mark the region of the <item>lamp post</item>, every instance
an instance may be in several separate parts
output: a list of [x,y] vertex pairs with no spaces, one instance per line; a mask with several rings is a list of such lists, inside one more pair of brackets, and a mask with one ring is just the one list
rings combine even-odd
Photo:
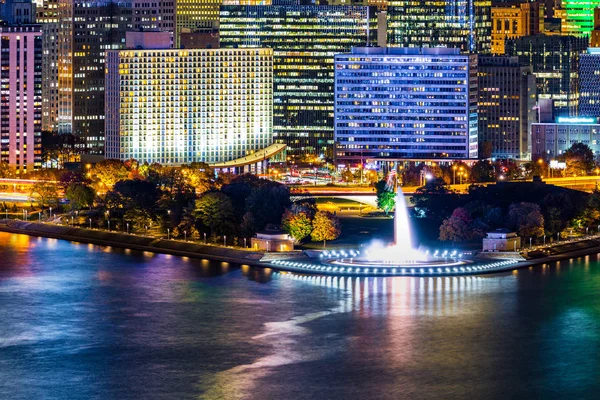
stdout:
[[52,219],[52,207],[49,207],[50,219]]
[[224,242],[224,246],[226,247],[226,237],[224,234],[223,238]]
[[184,231],[184,241],[187,241],[187,231]]
[[207,244],[207,236],[205,231],[204,236],[204,244]]
[[92,220],[93,219],[89,218],[89,228],[91,231],[92,227]]
[[129,234],[129,223],[126,223],[127,230],[127,234]]
[[71,216],[71,225],[74,226],[74,218],[75,217]]
[[170,230],[171,229],[167,228],[168,238],[169,241],[170,239]]
[[246,244],[247,240],[248,239],[244,238],[244,248],[248,247],[247,246]]
[[560,240],[560,232],[557,232],[557,242],[561,241]]
[[530,237],[530,248],[532,248],[532,237]]
[[546,243],[546,235],[544,235],[543,238],[543,244],[545,247]]
[[586,237],[589,233],[589,227],[586,227]]

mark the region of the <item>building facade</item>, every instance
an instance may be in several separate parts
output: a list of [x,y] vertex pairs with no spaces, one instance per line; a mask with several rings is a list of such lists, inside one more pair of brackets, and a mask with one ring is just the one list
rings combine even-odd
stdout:
[[578,73],[580,54],[586,51],[588,44],[588,37],[562,36],[551,36],[541,34],[506,41],[506,54],[510,56],[518,56],[521,63],[532,66],[532,71],[536,77],[538,99],[552,99],[554,106],[554,115],[559,116],[576,116],[578,112],[579,94],[579,77]]
[[536,123],[532,124],[532,157],[535,159],[540,158],[551,159],[561,155],[574,144],[579,143],[586,144],[593,152],[596,157],[600,156],[600,125],[597,118],[583,117],[579,118],[558,118],[556,123]]
[[125,45],[126,31],[134,29],[131,3],[115,3],[109,0],[102,0],[91,2],[76,2],[69,0],[59,0],[58,67],[58,116],[57,125],[59,133],[71,133],[83,139],[86,152],[93,154],[104,154],[104,84],[106,51],[113,49],[122,49]]
[[107,122],[106,157],[124,160],[132,158],[142,162],[176,165],[198,161],[213,163],[228,161],[246,156],[266,147],[272,143],[273,73],[273,51],[269,49],[196,49],[192,50],[126,50],[109,52],[107,60],[106,113]]
[[37,23],[42,24],[42,49],[43,53],[42,62],[42,75],[44,78],[42,81],[42,130],[52,132],[57,130],[58,106],[58,31],[59,27],[58,18],[58,0],[43,0],[41,4],[37,6]]
[[583,36],[589,36],[594,27],[594,9],[600,6],[600,0],[562,0],[562,8],[564,11],[564,21],[562,25],[562,32],[564,35]]
[[373,38],[372,43],[376,43],[376,10],[361,6],[223,6],[221,10],[220,27],[220,48],[263,47],[273,48],[274,56],[274,136],[276,141],[287,145],[288,155],[310,154],[332,156],[334,144],[333,129],[334,54],[349,52],[353,46],[364,46],[368,41],[368,34]]
[[544,5],[539,3],[534,3],[504,4],[500,4],[492,6],[491,11],[492,24],[491,37],[492,43],[491,48],[493,54],[500,55],[505,55],[505,39],[513,39],[525,36],[535,35],[543,32],[544,15]]
[[389,0],[387,11],[387,28],[388,32],[387,45],[393,47],[458,47],[463,52],[483,54],[489,54],[491,50],[491,0],[443,0],[435,2],[431,1]]
[[478,70],[478,132],[480,145],[485,142],[492,143],[492,157],[504,159],[528,160],[531,152],[529,140],[529,133],[531,124],[536,121],[536,87],[535,78],[529,66],[521,66],[517,57],[496,56],[498,57],[479,57]]
[[41,117],[42,105],[41,101],[42,91],[42,31],[40,25],[17,25],[13,26],[0,26],[0,93],[1,97],[0,108],[0,161],[7,163],[19,173],[29,172],[41,166]]
[[579,72],[580,93],[579,106],[579,115],[600,118],[600,48],[588,48],[587,53],[580,55]]
[[335,120],[336,162],[346,165],[357,165],[373,161],[444,159],[448,160],[477,158],[478,153],[477,128],[477,56],[460,54],[459,49],[436,48],[354,48],[350,54],[339,54],[335,56]]

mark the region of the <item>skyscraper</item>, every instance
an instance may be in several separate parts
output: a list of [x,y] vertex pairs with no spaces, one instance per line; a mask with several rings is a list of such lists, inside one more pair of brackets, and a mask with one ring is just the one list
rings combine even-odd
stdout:
[[59,26],[58,19],[58,0],[43,0],[41,4],[37,6],[37,23],[40,23],[42,27],[42,50],[43,54],[42,61],[42,94],[42,131],[57,131],[58,102],[58,30]]
[[580,55],[579,72],[580,88],[579,111],[579,116],[600,118],[600,48],[588,48],[587,53]]
[[538,99],[551,99],[554,104],[554,115],[559,116],[576,116],[578,111],[579,93],[579,78],[578,74],[580,54],[588,48],[588,37],[562,36],[534,35],[506,41],[506,54],[510,56],[518,56],[521,63],[525,65],[531,65],[533,72],[536,76]]
[[288,154],[311,154],[332,156],[334,144],[333,131],[334,54],[349,52],[353,46],[363,46],[367,44],[367,35],[371,35],[372,43],[376,43],[376,11],[364,6],[222,6],[220,20],[220,48],[268,47],[273,49],[274,81],[274,135],[276,142],[288,144]]
[[367,161],[371,162],[419,159],[443,159],[448,160],[477,158],[478,151],[477,130],[477,56],[460,54],[459,49],[433,48],[354,48],[350,54],[338,54],[335,58],[335,120],[336,162],[348,165],[358,165]]
[[90,1],[59,0],[59,46],[58,69],[59,90],[58,127],[59,133],[72,133],[82,138],[87,151],[92,154],[102,154],[104,143],[104,99],[105,55],[107,50],[124,48],[125,42],[125,31],[133,29],[131,3],[115,3],[110,0]]
[[529,129],[532,123],[536,121],[536,83],[530,67],[520,65],[517,57],[480,57],[478,69],[478,131],[480,144],[487,142],[492,144],[492,156],[497,158],[508,159],[526,160],[530,157]]
[[106,87],[106,153],[107,157],[125,160],[133,158],[141,162],[176,165],[198,161],[213,163],[223,162],[247,156],[272,144],[273,74],[273,51],[269,49],[192,49],[188,50],[125,50],[108,52]]
[[387,28],[388,32],[388,46],[401,47],[458,47],[461,51],[488,55],[491,51],[491,0],[445,0],[435,1],[389,0]]
[[594,27],[594,9],[600,6],[600,0],[562,0],[562,7],[565,11],[565,22],[562,28],[562,34],[578,36],[589,35]]
[[532,3],[502,4],[502,3],[492,6],[491,12],[492,18],[492,54],[502,55],[505,53],[504,49],[505,39],[514,39],[520,37],[539,34],[543,31],[544,13],[544,5],[539,3]]
[[42,33],[40,25],[27,24],[0,26],[0,80],[1,84],[0,119],[0,161],[7,163],[19,173],[29,172],[41,166],[41,109]]

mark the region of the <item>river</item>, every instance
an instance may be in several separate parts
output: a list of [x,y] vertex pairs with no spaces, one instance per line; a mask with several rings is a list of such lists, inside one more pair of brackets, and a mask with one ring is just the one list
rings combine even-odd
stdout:
[[597,398],[600,388],[600,264],[595,256],[496,275],[454,278],[354,278],[306,277],[243,266],[10,234],[0,232],[0,399],[418,399]]

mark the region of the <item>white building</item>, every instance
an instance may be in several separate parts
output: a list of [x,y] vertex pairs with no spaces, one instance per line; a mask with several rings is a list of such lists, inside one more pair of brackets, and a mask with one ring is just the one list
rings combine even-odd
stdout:
[[476,159],[478,154],[477,91],[477,56],[460,54],[459,49],[449,48],[354,48],[350,54],[335,55],[335,139],[337,143],[336,156],[338,163],[356,164],[370,161],[461,159]]
[[198,161],[213,163],[225,162],[249,155],[270,145],[273,140],[272,126],[273,94],[273,65],[271,49],[191,49],[187,50],[128,50],[108,52],[106,86],[106,157],[124,160],[133,158],[142,162],[156,162],[166,165],[176,165]]

